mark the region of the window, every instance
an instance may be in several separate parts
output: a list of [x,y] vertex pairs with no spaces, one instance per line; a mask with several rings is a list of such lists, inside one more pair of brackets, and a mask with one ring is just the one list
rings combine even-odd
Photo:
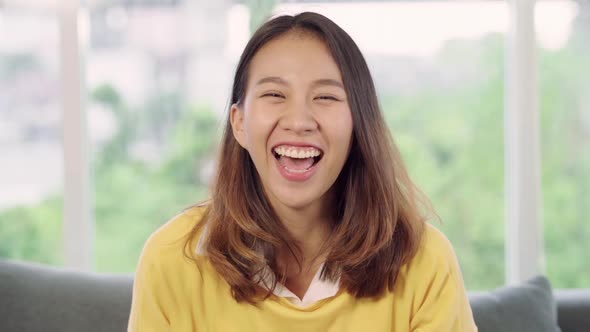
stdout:
[[[269,15],[310,10],[326,14],[350,33],[367,58],[387,121],[412,177],[432,200],[442,222],[439,226],[454,244],[469,290],[489,289],[504,284],[507,267],[531,257],[510,251],[505,259],[512,238],[530,241],[507,224],[507,199],[513,188],[504,184],[515,173],[505,156],[523,147],[507,138],[507,124],[517,123],[508,111],[505,83],[516,70],[513,65],[526,55],[508,49],[511,1],[190,1],[176,0],[122,1],[93,0],[78,3],[79,9],[70,11],[69,22],[77,22],[80,31],[82,111],[87,121],[91,181],[78,189],[93,193],[88,213],[94,226],[81,232],[95,241],[68,241],[78,230],[67,228],[79,221],[67,217],[62,205],[72,193],[64,189],[64,170],[77,158],[62,141],[66,126],[66,114],[77,111],[62,104],[69,91],[60,92],[67,68],[59,64],[60,52],[78,50],[73,33],[64,38],[59,31],[61,2],[0,0],[0,116],[0,257],[78,266],[65,255],[80,245],[85,252],[92,246],[92,262],[84,265],[101,272],[133,272],[146,237],[172,216],[207,197],[221,125],[227,110],[233,70],[250,33]],[[582,263],[590,260],[590,230],[585,224],[590,190],[590,90],[586,73],[590,71],[590,6],[582,0],[538,0],[535,7],[538,72],[538,99],[541,157],[542,206],[528,205],[542,212],[546,271],[556,288],[589,287],[590,269]],[[516,21],[524,24],[529,13],[517,17]],[[71,85],[78,76],[75,71],[69,71]],[[521,194],[531,190],[519,182]]]
[[[184,207],[206,197],[206,186],[212,165],[217,122],[225,111],[232,69],[248,37],[250,14],[248,5],[230,4],[207,10],[186,4],[116,6],[106,2],[89,8],[91,33],[87,58],[87,83],[89,94],[89,124],[93,139],[96,239],[96,266],[99,271],[132,271],[144,241],[161,223]],[[331,17],[351,33],[366,55],[375,77],[386,116],[414,178],[431,197],[444,222],[442,227],[456,246],[470,288],[491,288],[503,283],[503,182],[502,97],[503,38],[506,10],[501,4],[462,6],[441,2],[424,4],[415,3],[289,4],[259,8],[256,12],[301,11],[311,6]],[[449,28],[446,21],[433,19],[442,10],[457,23]],[[476,20],[486,20],[476,32],[464,33]],[[354,19],[359,11],[365,11],[361,17],[373,17],[370,23]],[[388,40],[374,39],[384,30],[392,31]],[[416,31],[420,36],[404,37],[404,31]],[[187,29],[196,32],[189,39],[181,32]],[[425,21],[431,22],[426,32],[419,24]]]
[[543,210],[545,252],[548,276],[556,288],[580,288],[590,286],[590,265],[581,262],[590,262],[590,228],[587,224],[590,192],[590,83],[587,73],[590,73],[590,9],[587,3],[568,1],[539,1],[537,5],[537,19],[551,19],[553,34],[545,33],[545,39],[542,34],[548,27],[538,23],[539,89],[539,101],[541,138]]
[[95,262],[97,271],[130,272],[134,270],[143,244],[149,235],[167,220],[187,207],[206,198],[208,180],[212,176],[218,118],[224,111],[231,78],[231,58],[223,57],[226,40],[227,13],[231,6],[220,5],[213,9],[189,3],[130,3],[126,5],[105,1],[96,3],[88,9],[91,32],[86,60],[88,97],[89,129],[93,134],[92,147],[96,237]]
[[63,154],[60,129],[62,112],[59,103],[59,39],[58,24],[55,14],[47,10],[37,10],[7,5],[0,7],[0,193],[0,256],[59,265],[62,259],[62,222]]

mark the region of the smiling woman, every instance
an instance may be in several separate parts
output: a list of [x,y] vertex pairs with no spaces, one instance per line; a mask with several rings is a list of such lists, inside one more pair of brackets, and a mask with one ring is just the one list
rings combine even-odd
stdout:
[[189,209],[172,220],[151,236],[144,248],[137,272],[129,331],[193,330],[232,331],[476,331],[456,257],[447,238],[426,222],[433,214],[428,201],[412,183],[387,128],[380,109],[371,75],[361,52],[346,32],[324,16],[310,12],[293,16],[280,16],[264,24],[251,38],[240,59],[235,75],[230,110],[222,143],[217,176],[214,181],[210,200]]

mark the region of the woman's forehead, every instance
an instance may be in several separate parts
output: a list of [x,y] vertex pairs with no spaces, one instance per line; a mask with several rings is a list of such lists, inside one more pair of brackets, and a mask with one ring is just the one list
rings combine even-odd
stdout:
[[303,78],[310,81],[325,80],[330,80],[342,82],[340,70],[329,49],[322,39],[311,33],[302,33],[294,31],[281,35],[262,46],[254,56],[250,64],[249,73],[249,80],[251,84],[261,81],[265,81],[273,83],[286,83]]

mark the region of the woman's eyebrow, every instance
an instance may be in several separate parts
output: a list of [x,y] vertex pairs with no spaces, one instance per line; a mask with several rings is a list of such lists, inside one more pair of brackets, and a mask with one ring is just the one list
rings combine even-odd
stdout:
[[261,79],[256,82],[256,85],[260,85],[266,83],[276,83],[282,85],[288,85],[288,83],[283,79],[279,77],[273,76],[268,76],[270,77],[265,77]]
[[[319,79],[312,82],[312,86],[334,86],[339,88],[344,89],[343,84],[338,80],[325,78],[323,79]],[[267,76],[269,77],[264,77],[257,81],[255,85],[261,85],[267,83],[274,83],[282,85],[290,85],[287,81],[280,77],[274,76]]]
[[343,84],[339,81],[334,79],[319,79],[311,83],[315,86],[325,86],[323,85],[331,86],[340,87],[338,88],[344,89],[344,88]]

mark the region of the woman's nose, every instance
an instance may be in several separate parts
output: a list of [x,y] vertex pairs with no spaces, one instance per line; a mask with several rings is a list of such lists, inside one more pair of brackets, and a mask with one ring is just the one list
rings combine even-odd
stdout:
[[302,101],[300,102],[292,102],[286,107],[279,122],[280,127],[285,130],[292,131],[298,134],[303,134],[315,131],[318,127],[318,123],[314,117],[310,105]]

